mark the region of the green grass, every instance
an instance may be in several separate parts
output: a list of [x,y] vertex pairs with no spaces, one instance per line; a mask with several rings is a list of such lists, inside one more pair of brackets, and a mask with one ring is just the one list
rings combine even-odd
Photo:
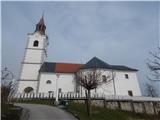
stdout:
[[1,119],[4,120],[19,120],[22,112],[22,108],[12,105],[14,104],[2,103],[1,106]]
[[35,100],[29,99],[31,100],[19,100],[15,102],[18,103],[22,103],[35,104],[40,104],[49,105],[53,106],[54,104],[54,100],[42,99],[33,99]]
[[126,112],[118,110],[113,110],[105,108],[92,106],[91,118],[90,116],[90,119],[87,115],[86,107],[85,104],[81,103],[79,103],[69,102],[69,104],[67,108],[69,111],[75,114],[77,114],[80,119],[81,120],[157,120],[152,116],[144,114],[139,114],[130,112]]

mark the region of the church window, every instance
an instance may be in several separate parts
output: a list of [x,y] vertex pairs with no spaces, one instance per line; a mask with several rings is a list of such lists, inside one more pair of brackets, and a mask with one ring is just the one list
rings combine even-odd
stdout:
[[107,81],[106,75],[102,75],[102,79],[104,83],[105,82]]
[[35,40],[33,44],[34,47],[38,47],[39,41]]
[[128,74],[125,74],[125,78],[128,79],[129,78]]
[[47,84],[51,84],[51,80],[47,80],[46,83]]
[[129,96],[133,96],[133,92],[130,90],[129,89],[128,94]]
[[31,87],[26,87],[24,90],[25,93],[29,93],[33,92],[34,89]]

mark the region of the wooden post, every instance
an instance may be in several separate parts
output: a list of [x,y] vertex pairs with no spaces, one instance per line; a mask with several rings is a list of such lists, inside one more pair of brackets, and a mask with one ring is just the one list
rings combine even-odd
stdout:
[[104,108],[106,108],[106,101],[107,100],[103,99]]
[[41,98],[41,93],[39,93],[39,98]]
[[35,93],[33,93],[33,98],[35,98]]
[[117,101],[119,111],[120,109],[121,111],[121,102],[119,101]]
[[108,108],[108,101],[105,100],[105,107]]
[[54,98],[54,93],[52,93],[52,98]]
[[67,100],[69,96],[69,95],[67,92]]
[[25,92],[22,97],[23,100],[25,97]]
[[21,93],[19,96],[19,99],[23,98],[22,97]]
[[28,93],[25,94],[27,94],[26,96],[28,99]]
[[43,99],[44,97],[44,93],[42,93],[43,98],[42,96]]
[[158,111],[158,120],[160,120],[160,111]]
[[135,112],[134,105],[133,101],[132,100],[130,101],[132,112]]
[[50,97],[51,93],[48,93],[48,97],[50,100],[51,95]]
[[147,113],[146,112],[145,102],[141,102],[142,107],[143,111],[143,113]]
[[155,117],[157,115],[156,112],[156,103],[154,102],[152,102],[154,113]]

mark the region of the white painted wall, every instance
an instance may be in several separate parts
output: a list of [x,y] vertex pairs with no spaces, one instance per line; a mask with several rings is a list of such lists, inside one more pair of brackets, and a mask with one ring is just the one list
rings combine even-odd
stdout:
[[[48,91],[54,91],[55,94],[56,90],[56,79],[58,82],[58,88],[61,88],[62,90],[62,92],[75,92],[75,85],[74,74],[59,73],[59,77],[58,79],[55,73],[41,73],[39,79],[39,88],[38,92],[41,92],[48,93]],[[53,82],[50,84],[46,84],[47,79],[48,80],[50,80]]]
[[[136,71],[126,71],[114,70],[113,73],[115,77],[114,76],[114,81],[112,80],[113,81],[110,84],[106,85],[105,84],[97,87],[99,88],[96,89],[97,94],[98,93],[103,93],[107,95],[114,95],[116,90],[116,95],[128,95],[128,91],[131,90],[133,94],[133,96],[141,96],[141,92],[139,86],[138,80],[137,78]],[[100,70],[102,75],[106,75],[107,76],[112,74],[112,71],[111,70],[103,69],[98,69]],[[86,93],[84,92],[84,88],[83,87],[79,87],[83,89],[79,91],[82,91],[82,94]],[[125,74],[128,74],[129,78],[127,79],[125,78]],[[95,89],[94,88],[91,92],[91,93],[95,93]],[[81,70],[85,72],[87,71],[91,71],[88,69],[84,70]],[[115,86],[115,91],[114,88],[114,84]]]
[[41,63],[42,61],[42,56],[44,51],[35,49],[27,49],[27,51],[25,57],[24,62],[28,62],[27,63],[29,62],[36,63]]
[[17,93],[23,93],[25,88],[30,87],[31,87],[35,90],[32,92],[36,92],[37,88],[37,82],[39,81],[19,81],[18,89]]
[[[47,57],[45,53],[46,49],[47,51],[48,40],[46,35],[42,35],[38,32],[34,32],[36,33],[30,34],[28,36],[28,43],[26,48],[27,48],[25,52],[25,54],[23,62],[36,63],[43,63],[46,57]],[[38,46],[33,46],[35,40],[37,40],[39,42]]]
[[[24,88],[30,86],[32,87],[31,83],[33,83],[33,86],[36,92],[37,88],[36,86],[35,88],[35,83],[37,87],[37,82],[33,82],[36,80],[38,81],[38,77],[40,68],[46,57],[46,55],[45,53],[47,48],[48,42],[47,36],[46,35],[42,35],[38,32],[34,32],[36,33],[28,34],[28,40],[27,45],[25,50],[25,54],[22,63],[22,65],[20,73],[18,89],[18,92],[23,92]],[[37,47],[33,46],[33,44],[35,40],[39,41],[39,43]],[[27,84],[24,84],[25,83]]]
[[38,47],[34,47],[33,44],[35,40],[38,40],[39,42],[38,48],[41,49],[47,48],[47,46],[48,40],[46,35],[42,35],[38,32],[34,32],[36,33],[30,34],[28,35],[29,39],[28,46],[26,47],[31,48],[36,48]]
[[23,64],[22,68],[21,73],[20,79],[35,80],[38,80],[38,76],[39,72],[38,72],[41,66],[41,64]]
[[[117,95],[128,95],[128,90],[131,90],[133,92],[133,96],[141,96],[141,93],[138,81],[137,76],[135,71],[115,71],[116,75],[115,80],[116,91]],[[128,74],[129,78],[127,79],[125,78],[125,74]]]

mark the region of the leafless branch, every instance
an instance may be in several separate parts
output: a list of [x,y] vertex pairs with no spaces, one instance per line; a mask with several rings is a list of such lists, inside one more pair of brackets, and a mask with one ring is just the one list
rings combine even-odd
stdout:
[[149,78],[148,76],[149,80],[154,80],[158,81],[159,80],[160,82],[160,48],[158,48],[158,52],[157,53],[149,52],[150,53],[152,58],[148,60],[148,61],[147,65],[151,73],[150,72],[150,76]]

